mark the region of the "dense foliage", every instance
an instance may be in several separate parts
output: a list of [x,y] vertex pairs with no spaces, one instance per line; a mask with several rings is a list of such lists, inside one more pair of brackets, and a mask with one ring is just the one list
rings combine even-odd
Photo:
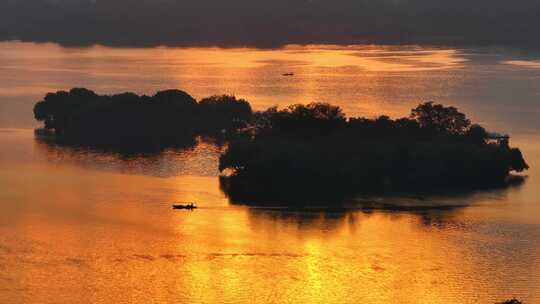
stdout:
[[409,118],[394,119],[384,116],[375,119],[353,118],[347,120],[339,108],[328,104],[316,103],[305,105],[294,105],[282,110],[275,108],[254,115],[254,120],[248,135],[232,142],[220,159],[220,169],[230,174],[222,179],[222,188],[234,200],[242,202],[270,203],[280,201],[311,203],[340,200],[358,194],[413,193],[427,193],[486,188],[505,185],[511,171],[522,171],[528,168],[519,149],[509,147],[507,137],[491,135],[479,125],[474,125],[454,107],[447,107],[427,102],[413,109]]
[[196,136],[203,135],[230,140],[227,150],[221,155],[219,165],[222,172],[222,188],[234,201],[259,203],[288,202],[313,203],[339,201],[358,194],[437,193],[448,191],[471,190],[507,185],[511,171],[519,172],[529,169],[519,149],[510,147],[508,137],[489,133],[481,126],[474,124],[455,108],[427,102],[413,109],[409,117],[397,119],[381,116],[375,119],[361,118],[347,118],[339,107],[324,103],[298,104],[282,109],[274,107],[262,112],[253,113],[248,102],[228,95],[207,97],[198,102],[185,92],[177,90],[162,91],[152,96],[141,96],[131,93],[112,95],[99,95],[87,89],[74,89],[49,94],[34,107],[35,118],[44,122],[46,130],[53,131],[57,139],[68,144],[80,144],[114,149],[141,150],[153,150],[165,147],[194,145]]
[[36,104],[34,109],[35,119],[44,122],[46,129],[54,130],[57,136],[66,142],[72,143],[115,148],[151,149],[159,147],[183,145],[193,143],[193,137],[199,135],[228,133],[242,127],[251,119],[252,113],[251,107],[245,100],[237,99],[233,96],[215,96],[206,98],[199,102],[185,92],[177,90],[162,91],[152,96],[141,96],[131,93],[126,93],[115,95],[99,95],[87,89],[76,88],[67,92],[63,91],[47,94],[45,98]]
[[522,302],[515,298],[508,300],[501,302],[495,304],[522,304]]

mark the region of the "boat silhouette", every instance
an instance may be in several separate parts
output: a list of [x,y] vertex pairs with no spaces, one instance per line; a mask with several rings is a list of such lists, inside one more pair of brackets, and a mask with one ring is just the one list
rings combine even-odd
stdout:
[[197,207],[194,203],[191,203],[187,204],[173,204],[173,209],[183,209],[192,210],[197,208]]

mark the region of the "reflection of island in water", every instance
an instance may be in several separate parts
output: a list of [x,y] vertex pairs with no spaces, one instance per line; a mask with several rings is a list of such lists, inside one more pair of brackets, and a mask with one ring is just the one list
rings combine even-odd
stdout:
[[[389,196],[414,197],[421,201],[432,195],[464,193],[477,190],[505,188],[523,179],[510,173],[525,171],[528,167],[519,149],[510,147],[508,136],[488,132],[481,126],[474,124],[455,108],[427,102],[412,110],[408,118],[392,119],[384,115],[374,119],[362,118],[346,118],[339,107],[323,103],[290,106],[282,111],[274,107],[262,112],[253,112],[248,102],[231,96],[213,96],[197,102],[185,92],[176,90],[162,91],[151,97],[127,93],[103,97],[87,89],[74,89],[69,92],[51,93],[35,105],[34,116],[45,123],[45,130],[36,133],[56,143],[73,147],[88,147],[130,155],[141,153],[157,153],[169,148],[192,150],[198,137],[204,136],[227,142],[227,146],[219,160],[220,177],[222,189],[234,202],[271,206],[326,206],[341,207],[358,196]],[[370,208],[414,211],[422,206],[389,205],[371,202]]]
[[34,148],[38,155],[48,162],[70,164],[93,170],[160,177],[172,177],[182,175],[211,176],[217,176],[219,173],[217,161],[223,147],[215,142],[199,139],[194,142],[192,146],[181,148],[167,148],[159,151],[149,152],[123,152],[107,150],[85,146],[70,145],[58,143],[51,139],[36,135],[34,142]]
[[320,206],[313,206],[309,207],[299,206],[270,207],[266,206],[250,206],[248,210],[252,225],[256,226],[269,220],[280,226],[293,226],[298,229],[331,231],[346,226],[353,230],[361,221],[375,214],[393,219],[399,218],[403,215],[411,216],[422,227],[430,229],[444,229],[448,227],[458,227],[463,225],[460,215],[464,208],[471,206],[481,206],[486,202],[490,203],[507,200],[508,194],[520,188],[523,183],[515,183],[506,188],[478,191],[449,195],[436,195],[424,197],[397,196],[360,196],[345,202],[335,202],[334,207]]
[[[362,221],[367,219],[376,214],[394,221],[404,216],[412,218],[416,223],[425,228],[443,229],[447,227],[454,227],[462,225],[459,216],[464,205],[457,206],[452,208],[439,209],[436,207],[432,209],[425,209],[414,211],[410,210],[404,211],[398,208],[393,210],[381,210],[367,209],[360,205],[348,211],[328,211],[322,212],[318,211],[300,210],[295,211],[283,209],[253,208],[249,208],[249,217],[250,223],[254,229],[259,229],[263,231],[274,230],[278,227],[285,227],[305,231],[324,231],[331,233],[336,230],[341,230],[345,227],[352,230],[357,229],[361,226]],[[269,222],[273,224],[272,228],[267,226]],[[433,206],[437,206],[436,201]]]
[[[423,227],[442,227],[460,225],[453,221],[463,208],[477,204],[482,201],[500,201],[505,199],[509,191],[519,189],[521,182],[511,184],[508,188],[463,193],[458,195],[434,196],[389,196],[358,196],[345,202],[334,201],[324,206],[293,206],[283,205],[266,206],[253,203],[246,209],[253,225],[258,226],[257,222],[262,219],[294,226],[301,229],[331,230],[357,222],[359,218],[369,217],[376,211],[391,218],[404,214],[413,215]],[[195,146],[183,149],[167,149],[161,152],[128,154],[84,147],[59,144],[37,137],[34,146],[39,156],[52,163],[66,163],[93,170],[160,177],[172,177],[180,175],[191,175],[215,177],[219,174],[217,163],[222,148],[214,143],[200,140]]]

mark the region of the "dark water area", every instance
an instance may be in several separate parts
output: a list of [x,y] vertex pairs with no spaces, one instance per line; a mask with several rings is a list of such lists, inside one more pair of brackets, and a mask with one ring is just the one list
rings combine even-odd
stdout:
[[[239,303],[358,303],[491,303],[515,296],[528,303],[540,302],[540,145],[540,123],[537,118],[540,98],[540,56],[513,50],[467,50],[413,47],[290,47],[278,50],[222,49],[111,49],[100,47],[85,49],[66,49],[49,44],[0,43],[0,220],[0,303],[138,303],[161,302],[200,303],[230,302]],[[101,93],[131,92],[151,94],[163,88],[181,88],[200,98],[214,94],[233,93],[248,100],[257,109],[300,102],[325,101],[342,106],[347,114],[369,116],[384,114],[394,117],[403,116],[423,99],[454,105],[490,130],[511,133],[511,144],[520,148],[531,167],[524,185],[507,189],[419,200],[413,197],[359,197],[348,210],[303,210],[250,207],[232,204],[220,190],[217,159],[221,148],[205,141],[187,149],[171,149],[147,155],[126,155],[52,144],[34,138],[31,107],[47,92],[78,86],[90,87]],[[172,202],[196,202],[199,208],[192,212],[171,210]],[[291,77],[280,76],[289,71],[296,73]],[[379,208],[395,204],[402,208]]]

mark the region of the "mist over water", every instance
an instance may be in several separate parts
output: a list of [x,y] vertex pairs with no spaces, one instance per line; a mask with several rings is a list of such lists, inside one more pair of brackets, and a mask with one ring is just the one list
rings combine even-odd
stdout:
[[[63,48],[53,44],[0,43],[0,256],[0,303],[143,303],[156,302],[205,303],[224,302],[333,303],[490,303],[515,296],[528,303],[540,302],[540,171],[540,115],[540,54],[512,49],[472,49],[372,46],[290,46],[277,50],[197,48],[118,49],[105,47]],[[166,88],[180,88],[199,98],[214,94],[233,93],[248,100],[258,110],[274,105],[323,101],[341,106],[349,116],[405,115],[422,100],[454,105],[490,130],[511,133],[511,145],[520,147],[531,167],[524,185],[505,190],[482,192],[467,196],[430,198],[426,203],[466,205],[455,209],[400,212],[371,210],[327,213],[252,209],[231,204],[219,188],[217,161],[220,149],[206,142],[187,150],[170,149],[158,155],[130,156],[47,144],[34,138],[32,107],[47,92],[84,86],[100,93],[134,92],[147,95]],[[200,208],[193,212],[171,211],[171,203],[196,201]],[[394,197],[385,201],[412,204],[411,199]],[[293,77],[281,76],[292,71]]]

